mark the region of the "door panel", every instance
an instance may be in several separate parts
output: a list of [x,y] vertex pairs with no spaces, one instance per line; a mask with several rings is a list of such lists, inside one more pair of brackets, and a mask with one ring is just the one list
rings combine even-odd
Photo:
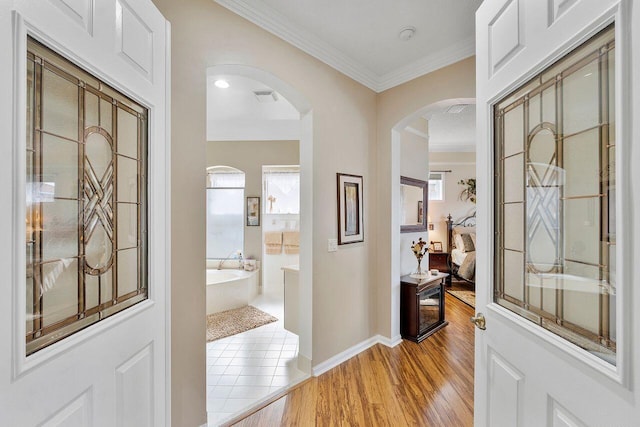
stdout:
[[[90,426],[147,426],[166,425],[169,407],[167,370],[168,336],[166,328],[168,287],[168,176],[165,172],[170,148],[164,125],[168,122],[166,79],[169,64],[167,22],[150,1],[100,0],[25,0],[0,2],[0,88],[0,161],[0,195],[4,203],[0,204],[0,291],[5,297],[0,300],[0,425],[15,426],[57,425]],[[113,91],[108,85],[148,108],[148,215],[148,299],[113,315],[27,356],[25,334],[33,330],[33,323],[25,320],[32,315],[32,305],[26,302],[34,296],[25,292],[26,260],[30,253],[24,250],[26,230],[26,166],[33,135],[28,130],[26,97],[38,88],[28,84],[27,73],[35,72],[26,59],[27,34],[106,83],[105,91]],[[64,271],[62,285],[46,295],[43,304],[53,308],[43,322],[48,325],[75,312],[76,291],[90,308],[99,301],[98,281],[87,282],[85,296],[74,283],[79,267],[74,260]],[[66,114],[65,104],[43,106],[43,126],[64,138],[47,136],[43,149],[55,152],[53,159],[78,155],[64,150],[69,145],[65,135],[77,138],[79,124],[76,114]],[[107,132],[111,133],[112,112],[117,110],[112,104],[88,96],[85,127],[103,121]],[[59,179],[59,195],[76,197],[77,177],[55,161],[44,165],[47,174],[55,174]],[[46,205],[47,227],[54,227],[62,221],[78,220],[77,207],[69,211],[62,200]],[[58,235],[43,248],[49,258],[77,256],[77,253],[58,253],[63,248],[76,248],[77,233]],[[135,246],[135,231],[124,231],[114,242],[129,247]],[[52,83],[48,87],[61,93],[70,89],[56,75],[45,75]],[[119,201],[130,202],[135,195],[126,192],[118,194]],[[110,287],[102,286],[102,301],[112,298]],[[121,210],[124,225],[135,209]],[[99,249],[106,239],[94,234]],[[118,166],[126,174],[127,163],[125,158]],[[71,104],[80,100],[72,89]],[[139,189],[134,185],[125,189],[134,193]],[[110,281],[111,271],[103,279]]]
[[[640,160],[632,135],[639,133],[630,118],[630,105],[638,106],[638,74],[629,54],[639,40],[640,15],[630,0],[484,0],[476,16],[477,132],[478,215],[477,286],[476,311],[486,313],[486,331],[476,330],[475,426],[596,426],[601,425],[634,426],[640,418],[640,401],[629,384],[639,381],[637,356],[634,361],[629,355],[638,353],[640,341],[638,330],[629,331],[640,309],[640,295],[629,292],[640,272],[631,254],[638,240],[640,216],[631,214],[640,204],[637,190],[631,191],[639,173],[631,166]],[[541,81],[560,72],[553,64],[611,24],[615,26],[615,52],[600,51],[608,58],[597,65],[589,63],[566,82],[566,92],[556,90],[556,85],[545,86],[501,117],[494,117],[496,103],[508,105],[539,85],[539,81],[526,83],[545,70]],[[608,362],[603,355],[586,351],[555,334],[554,322],[548,320],[544,329],[533,322],[540,311],[563,312],[568,325],[595,335],[611,333],[617,352]],[[501,283],[504,299],[515,298],[527,301],[526,310],[508,310],[494,302],[494,287]],[[583,290],[584,283],[605,280],[616,292],[603,298]],[[607,218],[597,195],[603,193],[601,181],[617,188],[607,192],[608,203],[615,205],[615,214]],[[607,108],[611,119],[603,134],[588,129],[598,125]],[[495,243],[505,248],[500,271],[494,268]],[[493,144],[494,137],[505,138],[501,159],[496,159]],[[601,172],[599,181],[576,166],[578,162]],[[580,275],[590,280],[561,281],[557,273]],[[507,171],[508,181],[494,187],[494,174]],[[615,274],[604,276],[598,265],[609,262]],[[604,110],[600,110],[596,99],[584,95],[600,91]],[[609,236],[600,235],[593,227],[598,224],[610,231]],[[599,319],[584,315],[585,305],[592,312],[601,312]],[[600,327],[606,319],[615,329],[603,332]],[[505,222],[505,235],[496,234],[500,220]],[[602,77],[613,71],[616,77],[607,83]],[[504,195],[502,207],[494,207],[499,194]],[[558,101],[566,94],[563,110],[557,110]],[[616,243],[601,249],[601,241]],[[557,259],[566,260],[558,271]],[[572,214],[580,221],[565,221]],[[529,107],[528,114],[523,114],[522,105]],[[555,141],[565,141],[557,150]],[[608,155],[616,160],[607,165]],[[568,192],[568,198],[562,198],[561,191]],[[605,303],[611,310],[599,310]],[[566,299],[557,299],[564,291]]]

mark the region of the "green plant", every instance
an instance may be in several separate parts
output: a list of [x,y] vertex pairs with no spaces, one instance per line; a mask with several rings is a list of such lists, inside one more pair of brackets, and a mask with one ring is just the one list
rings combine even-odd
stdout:
[[457,183],[466,187],[461,191],[459,198],[464,201],[471,201],[472,203],[476,203],[476,178],[469,178],[471,179],[461,180]]

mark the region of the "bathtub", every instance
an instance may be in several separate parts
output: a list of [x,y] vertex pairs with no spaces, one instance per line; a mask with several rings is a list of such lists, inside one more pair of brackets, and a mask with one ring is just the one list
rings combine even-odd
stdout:
[[254,298],[258,293],[258,279],[257,270],[251,271],[228,269],[206,269],[206,299],[207,315],[248,305],[250,300]]

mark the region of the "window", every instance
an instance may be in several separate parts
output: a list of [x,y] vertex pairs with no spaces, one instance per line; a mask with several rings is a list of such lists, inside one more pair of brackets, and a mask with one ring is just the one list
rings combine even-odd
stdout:
[[263,198],[264,214],[299,214],[300,210],[300,178],[299,165],[293,166],[263,166]]
[[27,57],[26,228],[26,353],[30,354],[147,298],[147,110],[135,102],[33,40],[29,38]]
[[495,127],[496,201],[496,269],[494,301],[611,363],[616,364],[616,294],[615,271],[616,244],[615,173],[615,59],[614,31],[612,25],[498,103],[494,110]]
[[430,172],[429,176],[428,187],[429,192],[428,197],[429,201],[444,201],[444,172]]
[[210,259],[223,259],[233,256],[235,252],[242,251],[244,242],[244,198],[245,176],[243,172],[236,169],[224,166],[215,166],[208,169],[207,173],[206,230],[206,256]]

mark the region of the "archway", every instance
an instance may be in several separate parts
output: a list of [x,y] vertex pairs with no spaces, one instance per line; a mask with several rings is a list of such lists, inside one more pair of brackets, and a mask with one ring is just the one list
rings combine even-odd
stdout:
[[[414,121],[421,117],[428,118],[435,113],[440,112],[451,106],[459,104],[475,104],[475,98],[451,98],[427,105],[404,117],[393,126],[391,132],[391,174],[393,182],[391,193],[391,206],[399,206],[401,199],[400,193],[401,159],[401,132]],[[391,337],[400,337],[400,292],[398,279],[401,275],[401,252],[400,215],[398,210],[391,209],[391,271],[392,285],[398,289],[392,289],[390,301],[391,325]]]
[[243,76],[260,82],[272,88],[288,100],[300,114],[299,126],[300,156],[300,254],[299,258],[300,278],[300,328],[298,358],[298,367],[306,373],[311,373],[312,339],[312,279],[313,275],[312,244],[313,216],[313,113],[310,104],[304,96],[293,87],[276,76],[259,68],[243,65],[228,64],[209,67],[206,71],[208,78],[228,75]]

